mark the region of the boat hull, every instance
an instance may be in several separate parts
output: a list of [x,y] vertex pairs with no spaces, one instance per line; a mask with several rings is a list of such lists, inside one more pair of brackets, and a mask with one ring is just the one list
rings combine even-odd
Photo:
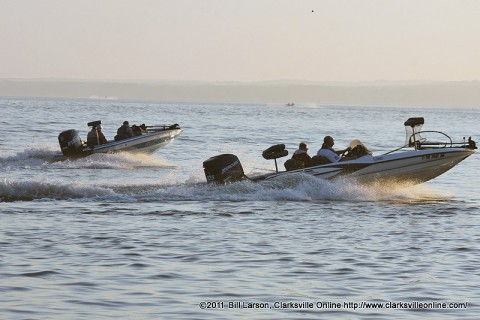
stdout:
[[182,131],[179,127],[174,129],[171,129],[153,132],[143,133],[144,134],[117,141],[110,141],[104,144],[95,146],[96,147],[84,149],[81,153],[68,157],[60,153],[54,156],[54,161],[60,161],[68,159],[74,159],[83,158],[91,155],[101,153],[115,153],[126,152],[131,153],[152,154],[170,143],[181,134]]
[[345,161],[296,170],[276,173],[257,177],[252,179],[257,181],[264,180],[271,180],[289,174],[296,172],[301,172],[325,179],[333,179],[343,177],[351,178],[362,183],[373,183],[389,181],[404,182],[408,182],[415,184],[426,182],[439,176],[452,168],[460,162],[476,152],[475,150],[460,148],[440,148],[434,149],[405,151],[377,156],[368,155],[355,160]]
[[91,154],[100,153],[112,153],[121,152],[142,153],[151,154],[162,148],[166,145],[172,142],[175,138],[179,136],[182,130],[180,129],[173,129],[160,132],[142,134],[142,135],[118,141],[112,141],[102,145],[95,146],[90,152]]

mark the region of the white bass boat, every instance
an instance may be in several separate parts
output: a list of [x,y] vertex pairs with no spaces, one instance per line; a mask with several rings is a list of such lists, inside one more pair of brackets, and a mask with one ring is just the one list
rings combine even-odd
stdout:
[[[58,139],[62,153],[55,155],[54,160],[60,160],[81,158],[98,153],[114,153],[123,152],[151,154],[173,141],[182,131],[178,124],[168,125],[161,125],[147,126],[143,124],[139,126],[132,125],[132,130],[135,136],[119,140],[112,140],[102,144],[95,145],[90,147],[82,140],[78,131],[73,129],[67,130],[59,134]],[[87,124],[90,127],[95,127],[101,124],[101,121],[95,121]]]
[[[203,165],[207,181],[221,184],[248,179],[252,181],[259,181],[272,180],[289,174],[302,172],[319,178],[330,179],[345,177],[351,178],[362,183],[371,183],[388,181],[403,182],[408,182],[412,184],[419,184],[435,178],[449,170],[468,157],[475,153],[476,143],[470,138],[457,143],[453,142],[449,136],[439,131],[420,131],[424,123],[424,117],[409,118],[405,123],[406,133],[406,144],[399,148],[380,155],[373,155],[366,149],[362,143],[356,140],[350,145],[351,149],[349,156],[356,159],[330,163],[325,157],[313,156],[313,165],[304,168],[301,164],[287,166],[291,160],[285,161],[286,171],[279,171],[276,159],[286,156],[288,152],[283,144],[272,146],[263,152],[263,158],[275,160],[275,172],[253,177],[247,177],[244,173],[240,162],[234,154],[224,154],[216,156],[204,161]],[[431,140],[425,136],[437,136],[436,140]]]

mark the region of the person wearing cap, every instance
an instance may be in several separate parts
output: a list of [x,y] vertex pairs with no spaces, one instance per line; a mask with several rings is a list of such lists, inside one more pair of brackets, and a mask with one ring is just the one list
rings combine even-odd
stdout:
[[292,156],[292,159],[301,161],[303,162],[305,167],[307,167],[310,165],[311,159],[307,152],[308,152],[308,148],[305,142],[301,142],[299,145],[299,149],[294,152]]
[[104,135],[102,131],[102,127],[99,123],[99,125],[93,126],[92,127],[91,131],[88,132],[87,137],[87,147],[88,145],[91,149],[92,148],[97,145],[100,145],[108,142]]
[[133,132],[130,126],[128,121],[124,121],[122,126],[118,128],[117,133],[116,137],[115,135],[115,140],[120,140],[129,138],[134,136]]

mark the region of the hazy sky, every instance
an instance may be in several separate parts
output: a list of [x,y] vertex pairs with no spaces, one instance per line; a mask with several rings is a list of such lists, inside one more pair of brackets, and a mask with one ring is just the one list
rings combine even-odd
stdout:
[[119,80],[194,80],[217,81],[304,80],[317,81],[374,81],[381,80],[398,81],[421,80],[480,80],[480,0],[0,0],[0,78],[53,78]]

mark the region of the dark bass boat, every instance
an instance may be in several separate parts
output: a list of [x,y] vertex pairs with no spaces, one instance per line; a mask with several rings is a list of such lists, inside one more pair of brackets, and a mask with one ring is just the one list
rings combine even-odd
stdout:
[[[59,134],[58,139],[62,153],[55,155],[54,160],[60,160],[81,158],[98,153],[111,153],[126,152],[151,154],[173,141],[182,131],[178,124],[168,125],[157,125],[147,126],[143,124],[139,126],[133,125],[132,129],[134,136],[129,138],[112,140],[105,143],[92,146],[88,146],[82,139],[78,131],[73,129],[64,131]],[[90,127],[94,128],[100,125],[102,121],[94,121],[87,124]]]
[[[317,156],[312,158],[314,165],[307,167],[291,164],[289,159],[285,164],[287,171],[279,171],[276,159],[286,156],[288,152],[283,144],[272,146],[263,152],[264,159],[274,159],[276,168],[275,172],[253,177],[245,177],[241,163],[234,154],[224,154],[213,157],[203,162],[205,174],[208,182],[221,184],[248,179],[252,181],[262,181],[271,180],[295,173],[303,173],[326,179],[333,179],[341,177],[347,177],[362,183],[372,183],[389,181],[400,182],[408,182],[412,184],[419,184],[435,178],[449,170],[463,160],[475,153],[476,143],[470,138],[461,142],[453,142],[449,136],[439,131],[420,131],[424,123],[424,118],[410,118],[404,123],[406,131],[406,142],[404,146],[380,155],[374,155],[366,149],[362,143],[356,140],[350,145],[351,149],[347,155],[357,157],[353,160],[330,163],[326,158]],[[435,140],[426,137],[433,136]]]

